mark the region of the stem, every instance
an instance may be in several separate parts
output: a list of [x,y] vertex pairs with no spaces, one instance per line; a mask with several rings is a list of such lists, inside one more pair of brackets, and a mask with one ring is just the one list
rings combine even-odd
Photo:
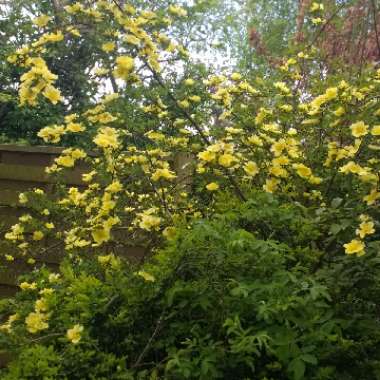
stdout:
[[376,13],[377,13],[375,1],[373,0],[371,2],[372,4],[373,18],[375,30],[376,40],[378,50],[379,58],[380,56],[380,42],[379,37],[377,24],[377,20]]
[[137,360],[132,366],[132,368],[138,367],[141,363],[146,354],[150,348],[151,345],[156,336],[159,332],[161,328],[163,320],[165,310],[163,310],[158,320],[157,321],[155,329],[153,332],[153,333],[149,339],[143,350],[139,356]]

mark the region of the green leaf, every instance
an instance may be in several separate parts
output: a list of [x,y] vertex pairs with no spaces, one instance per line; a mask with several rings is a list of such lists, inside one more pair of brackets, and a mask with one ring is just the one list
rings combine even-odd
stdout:
[[315,365],[318,363],[317,358],[313,355],[307,354],[305,354],[300,357],[304,362],[309,363]]
[[294,380],[301,380],[304,376],[305,371],[306,367],[304,362],[300,357],[297,358],[292,360],[289,365],[288,368],[290,372],[293,372],[294,376],[291,378]]

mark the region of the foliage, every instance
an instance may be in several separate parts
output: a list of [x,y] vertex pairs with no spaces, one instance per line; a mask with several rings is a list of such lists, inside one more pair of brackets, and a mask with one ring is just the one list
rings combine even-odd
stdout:
[[[147,11],[143,1],[136,6],[103,0],[89,4],[71,3],[58,14],[65,28],[58,30],[51,17],[42,15],[28,46],[11,54],[8,59],[22,74],[18,91],[20,104],[37,110],[50,102],[57,120],[37,132],[43,142],[69,145],[46,171],[57,180],[52,200],[40,188],[20,195],[20,202],[27,210],[3,237],[12,254],[3,255],[5,262],[26,261],[36,270],[20,282],[21,293],[3,304],[2,342],[16,357],[4,375],[4,379],[29,378],[98,379],[161,378],[176,379],[189,378],[332,379],[378,378],[379,374],[378,351],[378,278],[380,174],[380,110],[378,99],[380,72],[371,64],[363,66],[361,75],[350,77],[348,71],[328,71],[316,46],[301,46],[293,54],[264,72],[211,74],[203,65],[192,64],[185,46],[176,37],[176,20],[187,20],[191,9],[170,4]],[[52,56],[70,60],[78,45],[89,43],[97,51],[95,68],[86,72],[86,85],[97,93],[77,110],[64,107],[72,100],[57,74]],[[58,275],[37,267],[36,259],[58,249],[68,253]],[[82,186],[68,188],[64,183],[65,174],[78,164],[85,168]],[[312,32],[316,10],[321,17],[325,8],[313,2],[305,15]],[[128,254],[132,243],[145,249],[143,255],[125,262],[117,257]],[[88,21],[96,34],[80,29]]]
[[[378,358],[380,346],[379,323],[376,317],[379,301],[379,262],[374,248],[365,257],[353,259],[347,256],[330,258],[313,246],[314,241],[306,237],[320,235],[322,221],[315,221],[302,208],[286,203],[279,209],[279,199],[264,193],[255,193],[251,200],[233,211],[217,213],[212,221],[200,220],[178,232],[176,238],[142,267],[102,253],[92,258],[66,260],[61,266],[60,277],[45,269],[24,277],[28,282],[14,300],[4,301],[1,309],[3,314],[18,315],[9,327],[9,332],[2,335],[2,346],[11,349],[17,357],[3,378],[7,380],[41,378],[64,379],[149,379],[154,378],[177,379],[235,378],[286,379],[373,379],[380,375]],[[40,337],[34,338],[24,321],[34,309],[47,314],[48,332],[42,329]],[[78,342],[70,343],[69,331],[76,324],[84,327]],[[288,238],[283,238],[284,216],[291,222]],[[266,225],[272,230],[272,239],[257,226]]]

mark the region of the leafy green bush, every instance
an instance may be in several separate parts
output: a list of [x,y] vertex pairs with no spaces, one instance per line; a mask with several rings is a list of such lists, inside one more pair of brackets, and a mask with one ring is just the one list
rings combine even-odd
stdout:
[[[225,213],[223,195],[217,203],[213,220],[199,220],[189,227],[181,229],[162,251],[158,251],[143,267],[103,253],[95,260],[89,257],[66,259],[58,276],[43,268],[27,277],[15,299],[1,302],[2,316],[17,315],[11,322],[3,324],[0,345],[13,352],[14,360],[2,374],[3,380],[38,379],[202,379],[377,379],[380,375],[380,324],[378,320],[380,263],[375,254],[380,242],[374,242],[365,256],[359,258],[340,255],[331,256],[316,246],[328,240],[322,233],[325,221],[310,217],[302,206],[284,203],[270,194],[256,193],[247,202]],[[36,312],[44,315],[47,325],[36,333],[28,331],[27,317]]]

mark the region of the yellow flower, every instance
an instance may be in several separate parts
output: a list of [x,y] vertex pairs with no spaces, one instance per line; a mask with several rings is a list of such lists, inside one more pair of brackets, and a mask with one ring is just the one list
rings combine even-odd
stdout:
[[33,240],[38,241],[43,239],[44,235],[45,234],[41,231],[34,231],[33,236]]
[[375,233],[374,224],[372,221],[364,221],[359,225],[359,229],[356,230],[356,234],[359,235],[362,239],[366,236]]
[[282,93],[287,94],[291,93],[290,92],[290,90],[286,85],[286,83],[282,82],[276,82],[275,84],[274,82],[274,86],[277,90],[278,88]]
[[82,325],[76,324],[70,329],[68,329],[66,335],[68,339],[71,343],[76,344],[81,340],[81,335],[84,329]]
[[187,15],[187,11],[181,7],[180,6],[170,5],[168,9],[170,14],[176,15],[182,17],[186,17]]
[[123,190],[123,188],[122,184],[118,181],[115,181],[110,184],[110,185],[106,187],[105,191],[112,192],[110,193],[115,193],[119,192]]
[[119,146],[118,137],[118,133],[116,129],[109,127],[105,127],[100,129],[97,135],[94,139],[94,143],[100,147],[105,149],[108,148],[116,148]]
[[67,128],[66,126],[67,131],[73,132],[74,133],[81,132],[85,130],[85,128],[81,123],[77,123],[69,122],[71,123],[67,124]]
[[22,282],[19,286],[21,289],[22,290],[35,290],[37,288],[37,284],[35,282],[31,283],[26,282]]
[[313,24],[317,25],[322,23],[325,21],[321,18],[320,17],[316,18],[312,18],[311,20]]
[[101,48],[102,48],[103,51],[108,53],[113,51],[114,49],[115,51],[116,46],[114,42],[106,42],[108,43],[103,43]]
[[47,25],[51,18],[52,17],[50,17],[46,15],[41,15],[41,16],[34,18],[33,21],[34,24],[41,28]]
[[280,156],[282,153],[287,147],[286,141],[284,139],[280,139],[282,140],[277,141],[273,144],[272,145],[270,149],[272,153],[273,152],[275,156]]
[[253,176],[257,175],[259,171],[258,167],[256,163],[252,161],[250,161],[244,166],[244,170],[248,175]]
[[32,312],[26,317],[25,321],[27,328],[28,331],[33,334],[45,329],[47,329],[49,326],[47,322],[48,316],[39,312]]
[[248,139],[247,139],[250,144],[258,146],[263,146],[263,142],[261,138],[260,137],[256,135],[251,135],[253,136],[248,137]]
[[130,34],[124,37],[124,41],[130,44],[138,46],[140,42],[139,38],[138,38],[133,35]]
[[344,244],[345,252],[345,253],[350,255],[356,253],[360,256],[364,254],[364,250],[365,246],[363,242],[362,241],[357,239],[354,239],[349,243]]
[[62,97],[60,91],[51,85],[48,85],[44,90],[42,93],[45,97],[51,101],[51,103],[55,105],[56,104],[60,101],[62,101]]
[[380,191],[379,193],[376,189],[372,189],[370,193],[362,199],[368,204],[366,205],[373,205],[376,201],[376,200],[380,198]]
[[288,104],[283,104],[285,105],[281,105],[279,108],[285,112],[291,112],[293,110],[293,106]]
[[303,164],[294,164],[291,166],[295,169],[296,169],[297,174],[302,178],[307,178],[311,176],[312,174],[312,170]]
[[50,283],[54,283],[58,281],[60,277],[60,274],[55,273],[51,273],[50,275],[49,273],[48,280]]
[[345,112],[345,109],[341,106],[337,108],[333,113],[334,115],[338,117],[342,116]]
[[315,12],[319,10],[323,10],[324,8],[323,4],[317,3],[318,2],[313,2],[310,8],[310,9],[311,12]]
[[190,96],[189,99],[191,101],[195,103],[197,103],[201,102],[201,97],[197,95],[192,95],[194,96]]
[[185,85],[188,86],[192,86],[196,83],[195,82],[193,79],[189,78],[190,79],[186,79],[184,82]]
[[75,162],[74,158],[71,156],[64,155],[55,159],[55,161],[58,165],[66,167],[73,167]]
[[152,175],[151,177],[153,181],[157,181],[162,178],[170,180],[176,178],[176,175],[171,171],[167,168],[162,168],[164,169],[156,169],[156,170]]
[[371,133],[372,135],[376,136],[380,136],[380,125],[376,125],[372,128]]
[[186,100],[178,101],[178,105],[181,107],[186,109],[190,107],[190,105],[189,101],[185,99]]
[[303,120],[301,124],[304,125],[317,125],[319,123],[319,119],[317,118],[313,118],[311,119],[307,119]]
[[233,74],[232,72],[231,79],[234,81],[238,81],[242,79],[242,75],[240,73],[234,72]]
[[93,238],[97,245],[100,245],[109,240],[110,240],[110,228],[106,227],[97,227],[99,228],[95,228],[91,233]]
[[324,94],[327,101],[331,100],[336,98],[338,94],[338,88],[336,87],[331,87],[327,89],[326,88],[325,94]]
[[221,166],[228,168],[228,167],[232,166],[233,163],[236,159],[233,155],[226,153],[219,157],[218,162]]
[[140,271],[136,273],[138,274],[136,275],[138,275],[144,279],[145,281],[150,282],[155,282],[155,277],[147,272],[145,271]]
[[149,231],[156,228],[160,225],[161,221],[161,218],[157,216],[150,214],[154,211],[153,210],[149,210],[144,213],[140,214],[141,218],[141,220],[139,223],[140,228],[144,229]]
[[205,151],[198,153],[198,158],[199,158],[204,161],[209,162],[213,161],[215,158],[215,153],[207,150],[208,151]]
[[0,326],[0,332],[1,330],[5,331],[9,333],[11,331],[13,322],[14,322],[19,319],[19,315],[16,313],[17,314],[10,315],[8,318],[7,322],[1,325]]
[[78,29],[73,27],[74,26],[70,26],[66,28],[67,32],[68,32],[73,35],[77,37],[80,37],[81,35]]
[[174,227],[166,227],[163,232],[163,236],[167,238],[169,240],[173,239],[175,237],[176,233],[176,228]]
[[116,68],[113,72],[115,78],[126,79],[127,76],[133,71],[134,67],[134,60],[132,57],[126,56],[120,56],[116,58]]
[[84,10],[84,6],[79,2],[75,2],[73,5],[69,5],[64,7],[65,10],[70,14],[74,14]]
[[367,134],[368,132],[368,125],[367,125],[362,121],[358,122],[357,122],[351,125],[350,128],[354,137],[358,138]]
[[24,204],[28,202],[28,199],[26,194],[24,193],[20,193],[19,196],[19,202],[20,204]]
[[268,178],[267,180],[266,178],[266,182],[263,186],[263,189],[267,192],[272,193],[276,191],[280,182],[278,179],[274,178]]
[[35,307],[35,311],[38,313],[42,312],[47,311],[48,307],[45,299],[43,298],[36,300]]
[[61,137],[65,132],[65,129],[63,125],[53,125],[41,129],[38,133],[37,136],[41,138],[46,142],[58,143],[60,141]]
[[93,177],[98,173],[94,170],[95,171],[90,171],[92,172],[82,174],[82,179],[84,182],[88,182],[92,181]]
[[207,186],[206,184],[206,189],[210,191],[215,191],[219,189],[219,185],[217,183],[213,182],[209,183]]

